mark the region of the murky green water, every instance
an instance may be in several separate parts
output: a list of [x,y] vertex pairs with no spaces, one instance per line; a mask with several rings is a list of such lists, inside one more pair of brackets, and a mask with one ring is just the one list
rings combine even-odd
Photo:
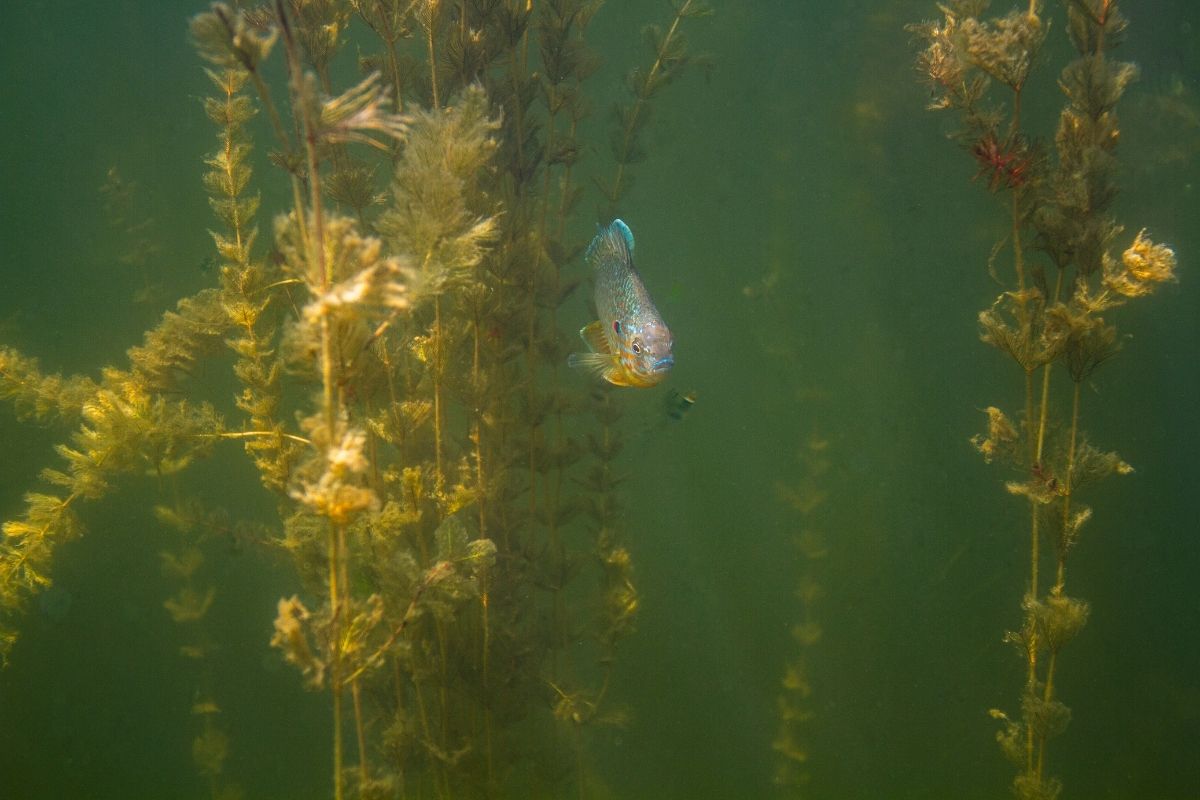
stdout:
[[[1012,284],[1011,250],[988,256],[1009,233],[1008,193],[989,194],[967,149],[946,139],[952,120],[924,111],[930,94],[912,65],[920,44],[904,26],[938,14],[932,2],[717,2],[714,17],[684,21],[692,55],[709,55],[654,99],[634,186],[617,208],[636,233],[639,268],[674,334],[676,367],[661,387],[610,394],[621,410],[620,529],[639,592],[635,634],[621,640],[604,696],[605,718],[580,725],[552,719],[566,672],[594,691],[604,671],[595,665],[596,580],[570,593],[562,652],[514,672],[538,690],[518,697],[529,713],[504,755],[519,766],[491,784],[422,779],[415,755],[393,796],[599,798],[1008,798],[1014,771],[996,747],[991,707],[1017,712],[1026,658],[1002,636],[1018,626],[1029,577],[1029,506],[1003,489],[1021,473],[982,461],[967,440],[984,429],[989,405],[1019,416],[1025,389],[1019,368],[980,341],[976,315]],[[330,692],[305,692],[299,674],[269,646],[278,598],[305,592],[288,555],[264,541],[281,534],[276,505],[238,444],[228,443],[175,479],[126,473],[108,496],[79,510],[88,534],[55,552],[51,588],[30,600],[0,685],[0,798],[212,797],[194,761],[198,703],[215,700],[228,747],[219,782],[251,798],[330,797]],[[1200,631],[1196,413],[1200,294],[1192,267],[1200,250],[1200,14],[1189,2],[1126,2],[1127,41],[1114,55],[1138,63],[1142,75],[1122,99],[1116,217],[1125,228],[1114,254],[1141,228],[1179,254],[1179,281],[1113,312],[1122,351],[1081,385],[1083,431],[1100,450],[1116,450],[1136,471],[1079,492],[1095,513],[1069,563],[1068,592],[1091,603],[1091,620],[1057,663],[1054,690],[1072,712],[1069,728],[1047,744],[1046,773],[1062,778],[1062,798],[1177,799],[1200,797]],[[79,8],[25,3],[7,12],[0,115],[0,343],[39,359],[44,371],[98,377],[181,297],[218,283],[202,171],[216,139],[199,100],[212,91],[187,37],[187,19],[204,8],[176,0]],[[591,180],[612,174],[608,108],[623,98],[626,70],[648,60],[639,28],[671,19],[669,3],[608,1],[587,30],[600,62],[584,86],[593,113],[580,122],[577,184],[586,191],[566,237],[580,245],[589,238],[600,201]],[[159,552],[181,545],[151,511],[186,495],[263,529],[206,537],[204,581],[217,591],[203,623],[212,648],[200,664],[179,654],[194,639],[163,608],[179,587],[163,572]],[[0,411],[0,517],[15,520],[72,427],[26,423]],[[1048,150],[1062,99],[1054,78],[1071,55],[1062,5],[1045,10],[1051,27],[1023,100],[1026,128]],[[264,157],[272,134],[262,113],[251,127],[263,253],[274,217],[292,202],[289,184]],[[198,361],[185,391],[216,403],[231,430],[243,429],[227,352]],[[793,725],[807,786],[777,787],[781,694],[813,716]],[[330,74],[340,89],[357,79],[355,43],[369,41],[356,21]],[[556,311],[564,343],[590,319],[584,289]],[[367,693],[366,731],[376,749],[390,701]],[[1052,437],[1063,437],[1070,388],[1054,383]],[[586,399],[589,378],[562,368],[552,378]],[[439,743],[471,762],[483,751],[482,739]],[[665,412],[671,391],[696,394],[680,421]],[[308,385],[290,377],[288,414],[308,401]],[[565,536],[585,563],[590,542],[577,521]],[[523,757],[545,750],[555,770],[525,768]],[[550,614],[551,602],[532,588],[528,614]],[[114,213],[111,169],[130,193]],[[594,430],[582,416],[565,424],[581,442]],[[568,494],[585,478],[583,463],[562,475]],[[352,726],[347,726],[347,770],[358,764]],[[280,52],[268,77],[284,95]],[[467,452],[466,425],[447,447]],[[586,277],[576,257],[564,277]],[[520,329],[496,332],[520,345]]]

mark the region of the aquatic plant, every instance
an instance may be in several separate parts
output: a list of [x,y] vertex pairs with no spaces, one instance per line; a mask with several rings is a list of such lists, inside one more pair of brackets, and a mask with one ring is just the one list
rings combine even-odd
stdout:
[[[987,462],[999,461],[1015,468],[1017,477],[1006,484],[1008,492],[1025,500],[1029,510],[1029,575],[1023,596],[1021,628],[1006,635],[1026,664],[1019,713],[990,712],[1003,725],[996,739],[1018,770],[1012,787],[1017,797],[1029,800],[1058,797],[1062,784],[1047,773],[1048,741],[1066,728],[1071,712],[1061,699],[1056,674],[1063,650],[1090,618],[1087,601],[1067,595],[1065,566],[1093,512],[1079,501],[1081,490],[1097,480],[1134,471],[1119,456],[1093,446],[1082,431],[1082,385],[1119,350],[1118,333],[1108,314],[1131,299],[1147,295],[1175,276],[1176,254],[1139,232],[1118,256],[1112,254],[1124,232],[1110,212],[1118,189],[1113,176],[1120,131],[1115,108],[1137,69],[1112,57],[1128,25],[1115,0],[1072,0],[1066,3],[1067,31],[1077,56],[1061,70],[1058,83],[1066,98],[1054,135],[1054,154],[1045,153],[1028,132],[1021,102],[1049,26],[1038,0],[994,19],[981,19],[987,2],[959,0],[942,5],[943,20],[912,27],[926,43],[917,61],[932,90],[931,109],[957,112],[961,125],[955,135],[977,159],[992,191],[1005,193],[1010,235],[993,251],[993,259],[1006,246],[1011,253],[1013,270],[1008,289],[979,315],[982,340],[1008,356],[1019,369],[1023,411],[1014,418],[996,406],[987,408],[987,431],[971,441]],[[1041,574],[1044,550],[1053,552],[1054,571],[1048,583]]]
[[255,526],[232,521],[224,510],[205,508],[194,498],[179,498],[173,503],[154,506],[154,515],[164,529],[174,534],[171,545],[159,553],[162,573],[175,590],[162,604],[180,632],[181,640],[178,652],[192,678],[194,688],[189,711],[195,723],[191,746],[194,765],[214,799],[242,797],[242,788],[227,777],[225,768],[231,747],[228,731],[219,721],[223,712],[214,687],[214,655],[217,649],[217,639],[208,620],[208,614],[216,598],[217,588],[204,574],[209,559],[206,554],[237,541],[261,540],[267,535]]
[[708,59],[690,54],[686,36],[681,26],[684,20],[709,16],[714,10],[701,0],[673,0],[676,12],[665,30],[657,25],[649,25],[642,31],[652,57],[649,67],[635,67],[627,75],[626,84],[629,100],[614,107],[610,145],[612,156],[616,163],[616,170],[611,182],[596,180],[606,203],[600,216],[604,220],[614,218],[619,203],[632,184],[631,167],[647,156],[641,141],[641,135],[650,118],[653,98],[692,65],[706,65]]
[[160,325],[146,334],[145,345],[129,350],[129,369],[106,368],[99,383],[83,378],[64,379],[56,375],[42,375],[34,361],[8,349],[0,349],[0,394],[13,399],[25,414],[44,422],[77,426],[68,441],[54,448],[65,463],[62,469],[46,468],[41,475],[48,488],[26,494],[24,515],[3,524],[4,541],[0,544],[0,660],[6,661],[17,636],[17,620],[31,597],[50,585],[49,572],[57,546],[83,533],[78,507],[109,494],[120,477],[135,472],[161,476],[178,471],[211,448],[211,436],[222,430],[222,421],[210,404],[168,399],[154,387],[190,365],[194,351],[217,333],[212,292],[181,301],[176,312],[166,312]]
[[811,779],[810,771],[812,728],[816,718],[811,667],[815,646],[821,642],[824,631],[817,608],[826,591],[820,579],[821,565],[830,552],[827,539],[821,528],[821,512],[828,510],[830,460],[828,456],[829,440],[813,431],[801,445],[797,460],[798,476],[792,483],[777,482],[776,489],[779,499],[796,513],[797,524],[792,535],[792,544],[796,549],[801,570],[797,581],[798,619],[790,628],[797,654],[786,663],[776,702],[778,722],[772,748],[778,756],[774,784],[795,796],[801,796]]
[[104,198],[103,210],[106,223],[122,245],[115,259],[123,266],[136,271],[141,284],[133,298],[136,303],[151,303],[160,298],[163,287],[152,282],[150,272],[152,261],[160,257],[162,248],[155,231],[155,222],[144,207],[137,183],[125,178],[117,166],[111,166],[99,191]]
[[[182,481],[186,465],[223,444],[240,443],[279,508],[278,527],[254,539],[291,557],[298,590],[278,601],[271,643],[312,690],[329,692],[332,796],[487,796],[569,784],[585,795],[584,732],[592,723],[619,723],[608,692],[619,642],[632,631],[639,603],[618,500],[619,401],[558,380],[566,349],[557,311],[582,281],[569,273],[583,248],[571,225],[582,195],[575,173],[587,107],[582,84],[596,65],[584,35],[599,2],[437,1],[278,0],[254,8],[217,3],[191,21],[190,31],[212,87],[202,103],[217,140],[204,162],[217,285],[182,300],[128,354],[128,367],[103,369],[99,379],[45,375],[31,357],[0,347],[0,393],[22,417],[77,430],[58,450],[67,467],[42,473],[50,488],[27,495],[25,515],[5,523],[0,549],[0,657],[9,658],[27,600],[50,583],[55,548],[84,529],[80,507],[145,474]],[[159,518],[181,535],[162,561],[179,586],[164,607],[181,628],[195,631],[184,656],[211,658],[200,629],[221,589],[198,578],[208,514],[181,501],[159,507]],[[220,792],[231,735],[216,724],[215,701],[206,693],[192,755],[215,796]],[[232,403],[205,403],[191,374],[202,363],[227,363],[239,385]],[[678,24],[700,6],[679,2],[645,96],[680,64]],[[138,258],[153,259],[118,207],[130,191],[115,176],[104,194]],[[332,76],[350,41],[359,46],[362,79],[339,91]],[[290,200],[264,227],[260,214],[270,181]],[[257,115],[265,115],[272,142],[254,141]],[[267,150],[271,170],[255,169],[255,147]]]

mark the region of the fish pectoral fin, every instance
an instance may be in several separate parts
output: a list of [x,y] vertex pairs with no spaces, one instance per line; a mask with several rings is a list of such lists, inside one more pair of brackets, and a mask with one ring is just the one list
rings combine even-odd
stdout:
[[625,375],[625,370],[618,357],[613,351],[606,327],[601,320],[596,320],[580,329],[580,335],[590,352],[584,353],[573,353],[568,356],[568,366],[586,371],[614,385],[621,386],[631,385]]
[[616,383],[611,376],[620,369],[616,360],[611,354],[595,353],[573,353],[568,356],[567,362],[569,367],[583,370],[591,373],[612,383]]
[[591,353],[573,353],[568,356],[568,366],[584,370],[607,382],[616,386],[632,386],[639,385],[630,381],[628,374],[617,358],[611,354]]
[[592,353],[611,356],[612,350],[605,327],[601,320],[596,320],[583,327],[578,334]]
[[567,363],[569,367],[600,373],[614,365],[614,358],[609,354],[593,353],[572,353],[568,355]]

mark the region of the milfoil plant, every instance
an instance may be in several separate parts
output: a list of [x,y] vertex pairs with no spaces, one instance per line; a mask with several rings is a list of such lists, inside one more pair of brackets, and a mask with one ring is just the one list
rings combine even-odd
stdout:
[[[203,174],[218,283],[178,302],[128,355],[128,366],[104,368],[98,378],[53,376],[18,351],[0,347],[0,392],[22,417],[75,430],[57,449],[66,466],[42,472],[46,487],[26,495],[24,512],[5,523],[0,548],[0,657],[10,657],[28,601],[50,584],[56,549],[84,531],[85,507],[146,473],[182,492],[186,466],[220,446],[243,446],[280,511],[274,536],[255,535],[258,546],[287,554],[297,572],[297,590],[278,601],[271,642],[311,689],[328,693],[332,715],[332,795],[454,797],[587,789],[585,731],[625,719],[608,690],[619,644],[633,630],[639,603],[619,495],[620,403],[604,391],[559,379],[570,337],[560,330],[559,310],[582,280],[571,276],[595,219],[578,220],[583,191],[576,176],[588,103],[582,85],[598,63],[583,37],[600,4],[592,0],[548,0],[544,3],[413,0],[276,0],[261,5],[215,3],[190,24],[211,87],[202,105],[217,134]],[[635,93],[638,111],[613,122],[628,143],[645,122],[646,102],[687,61],[681,25],[708,9],[687,0],[673,5],[668,33],[651,33],[653,63]],[[182,497],[155,510],[183,538],[167,566],[182,585],[177,612],[189,623],[222,597],[222,586],[189,584],[198,565],[187,546],[206,514]],[[205,730],[193,752],[215,795],[236,731],[215,731],[206,705]],[[224,358],[239,384],[233,403],[198,400],[197,367]],[[350,41],[357,44],[361,78],[335,89],[334,66]],[[628,191],[631,145],[617,153],[612,200]],[[287,202],[270,220],[261,213],[264,180]]]
[[1116,151],[1120,133],[1115,106],[1136,74],[1135,66],[1112,57],[1128,26],[1115,0],[1070,0],[1066,2],[1067,32],[1077,55],[1059,73],[1058,84],[1066,99],[1054,131],[1052,150],[1032,136],[1021,105],[1049,29],[1040,0],[1033,0],[1002,15],[985,19],[987,0],[951,0],[940,7],[943,19],[911,27],[926,44],[917,61],[932,90],[931,110],[957,114],[960,125],[954,136],[978,164],[976,179],[999,197],[1007,215],[1008,236],[993,249],[988,269],[1006,250],[1012,262],[1005,291],[979,315],[982,339],[1016,366],[1016,413],[988,406],[986,430],[971,442],[987,462],[1003,463],[1014,472],[1005,489],[1028,506],[1028,575],[1022,598],[1020,626],[1006,634],[1025,666],[1016,712],[990,711],[1001,726],[996,739],[1015,766],[1014,794],[1023,800],[1054,800],[1062,783],[1048,773],[1048,742],[1067,727],[1071,712],[1062,699],[1057,673],[1064,648],[1088,622],[1089,603],[1067,592],[1067,563],[1094,515],[1083,501],[1087,487],[1109,476],[1130,474],[1134,469],[1114,453],[1096,447],[1083,432],[1083,385],[1119,350],[1120,338],[1111,317],[1120,307],[1175,279],[1176,257],[1170,248],[1152,241],[1144,229],[1130,237],[1112,215]]

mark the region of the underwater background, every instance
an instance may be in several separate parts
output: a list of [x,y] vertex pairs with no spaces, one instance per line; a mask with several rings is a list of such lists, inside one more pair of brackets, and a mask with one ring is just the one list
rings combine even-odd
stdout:
[[[618,798],[992,798],[1009,796],[1013,770],[998,751],[988,709],[1013,705],[1024,674],[1003,634],[1019,625],[1028,565],[1027,511],[1002,490],[1009,473],[983,463],[970,444],[990,405],[1018,406],[1022,392],[1003,356],[980,343],[977,316],[1005,289],[988,271],[989,252],[1006,233],[1005,194],[990,193],[945,119],[924,110],[930,94],[913,64],[921,43],[906,26],[939,16],[929,2],[714,2],[715,15],[686,21],[690,52],[709,56],[656,96],[633,186],[616,209],[636,234],[639,270],[674,335],[675,367],[660,387],[611,393],[622,409],[622,526],[641,594],[635,632],[621,642],[608,691],[623,712],[619,725],[585,728],[579,789],[570,777],[520,796]],[[1055,681],[1071,710],[1071,725],[1049,750],[1065,798],[1200,798],[1200,512],[1195,485],[1200,477],[1200,284],[1193,278],[1200,239],[1200,10],[1191,2],[1126,2],[1129,31],[1117,54],[1141,69],[1122,101],[1116,216],[1131,237],[1141,227],[1179,254],[1179,281],[1120,311],[1121,353],[1083,385],[1088,436],[1136,469],[1088,495],[1096,515],[1071,562],[1071,590],[1091,603],[1091,619],[1066,653]],[[116,363],[177,299],[217,283],[212,216],[201,179],[214,139],[200,99],[212,90],[186,31],[200,5],[177,1],[85,5],[20,3],[7,10],[0,117],[0,343],[39,359],[44,371],[93,375]],[[194,764],[194,705],[212,692],[229,745],[221,772],[250,798],[329,797],[329,692],[308,692],[269,642],[278,599],[302,590],[285,556],[234,529],[206,552],[208,579],[218,588],[205,622],[216,643],[203,693],[164,601],[176,590],[159,565],[169,537],[152,513],[163,487],[138,479],[82,511],[88,532],[56,552],[52,586],[30,601],[0,683],[0,798],[215,797]],[[641,26],[671,20],[670,3],[608,0],[586,31],[601,62],[584,84],[594,113],[581,124],[583,175],[609,171],[607,108],[623,99],[625,71],[646,58]],[[238,444],[227,444],[187,470],[190,492],[274,533],[279,516]],[[63,432],[24,422],[0,412],[0,518],[16,518]],[[780,685],[805,640],[807,783],[777,787]],[[1024,108],[1034,135],[1051,141],[1061,99],[1053,78],[1070,53],[1063,6],[1047,4],[1050,28]],[[237,383],[219,358],[192,376],[210,398],[232,397]],[[262,180],[262,240],[290,199],[285,183]],[[582,290],[557,310],[563,339],[592,318]],[[570,228],[586,242],[604,204],[590,185]],[[794,630],[817,583],[816,638]],[[341,86],[357,80],[353,46],[335,68]],[[586,392],[590,376],[561,369],[556,379]],[[405,797],[485,796],[412,787]],[[114,222],[114,185],[133,188]],[[271,173],[261,145],[255,175]],[[815,526],[821,538],[794,541]]]

